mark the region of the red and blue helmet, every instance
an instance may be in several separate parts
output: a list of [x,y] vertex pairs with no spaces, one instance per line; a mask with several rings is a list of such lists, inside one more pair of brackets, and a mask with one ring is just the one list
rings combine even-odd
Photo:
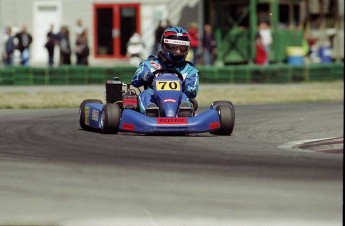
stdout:
[[183,28],[177,26],[173,26],[166,29],[163,33],[161,39],[161,52],[166,60],[170,63],[178,64],[183,62],[184,61],[185,61],[187,55],[190,47],[190,40],[189,33]]

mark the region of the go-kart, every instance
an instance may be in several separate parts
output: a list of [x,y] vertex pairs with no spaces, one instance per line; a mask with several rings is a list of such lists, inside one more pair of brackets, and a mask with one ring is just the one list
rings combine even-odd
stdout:
[[[140,89],[134,90],[130,84],[126,84],[122,82],[116,77],[112,80],[106,81],[106,104],[103,104],[101,100],[93,99],[84,100],[80,105],[80,125],[82,129],[89,130],[97,130],[103,133],[107,133],[117,134],[119,131],[124,132],[131,132],[143,134],[169,133],[176,134],[185,134],[209,132],[216,135],[231,135],[233,131],[235,120],[235,110],[233,104],[229,101],[214,101],[206,111],[196,114],[198,106],[196,99],[190,100],[191,105],[181,101],[183,93],[183,77],[180,72],[165,69],[161,69],[154,72],[155,78],[150,86],[153,90],[156,104],[149,106],[145,109],[145,113],[141,113],[139,106],[142,100],[137,96],[141,93]],[[128,87],[124,90],[123,91],[123,87]]]

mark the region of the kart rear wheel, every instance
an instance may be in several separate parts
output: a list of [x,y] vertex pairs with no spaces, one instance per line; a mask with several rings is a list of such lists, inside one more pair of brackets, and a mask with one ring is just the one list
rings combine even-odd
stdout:
[[219,105],[215,108],[217,111],[219,116],[221,128],[215,131],[211,132],[212,134],[219,135],[226,135],[228,136],[232,134],[235,122],[235,113],[234,108],[232,104],[231,105],[227,104],[229,105]]
[[97,103],[102,104],[102,101],[98,99],[87,99],[83,101],[82,102],[80,105],[79,111],[80,117],[79,124],[80,122],[80,127],[85,130],[90,130],[91,128],[85,124],[85,105],[89,103]]
[[101,117],[101,127],[102,133],[109,134],[117,134],[119,130],[120,121],[121,115],[121,111],[120,107],[116,104],[105,104],[103,107]]

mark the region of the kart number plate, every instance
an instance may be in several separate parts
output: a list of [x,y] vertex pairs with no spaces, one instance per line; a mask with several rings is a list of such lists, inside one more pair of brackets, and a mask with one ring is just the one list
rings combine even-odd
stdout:
[[156,81],[156,89],[159,91],[163,90],[164,91],[168,90],[171,91],[171,90],[174,91],[180,91],[181,89],[180,82],[174,81]]

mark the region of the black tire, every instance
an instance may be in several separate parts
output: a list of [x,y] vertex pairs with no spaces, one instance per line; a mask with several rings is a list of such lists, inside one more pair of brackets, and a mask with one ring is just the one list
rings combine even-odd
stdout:
[[79,111],[80,117],[79,124],[80,122],[80,127],[85,130],[90,130],[91,128],[85,124],[85,105],[88,103],[98,103],[102,104],[102,101],[98,99],[87,99],[83,101],[82,102],[80,105]]
[[230,101],[222,100],[218,100],[220,101],[215,101],[211,104],[210,108],[215,108],[219,105],[232,105],[233,106],[232,102]]
[[221,128],[215,131],[211,132],[212,134],[219,135],[226,135],[228,136],[232,134],[235,122],[235,110],[232,104],[228,104],[226,105],[219,105],[215,108],[217,111],[219,116],[221,127]]
[[102,133],[109,134],[117,134],[119,130],[120,121],[121,115],[121,111],[120,107],[116,104],[105,104],[103,107],[101,117],[101,127]]
[[189,99],[192,104],[192,105],[195,113],[197,111],[198,107],[198,103],[196,99]]

